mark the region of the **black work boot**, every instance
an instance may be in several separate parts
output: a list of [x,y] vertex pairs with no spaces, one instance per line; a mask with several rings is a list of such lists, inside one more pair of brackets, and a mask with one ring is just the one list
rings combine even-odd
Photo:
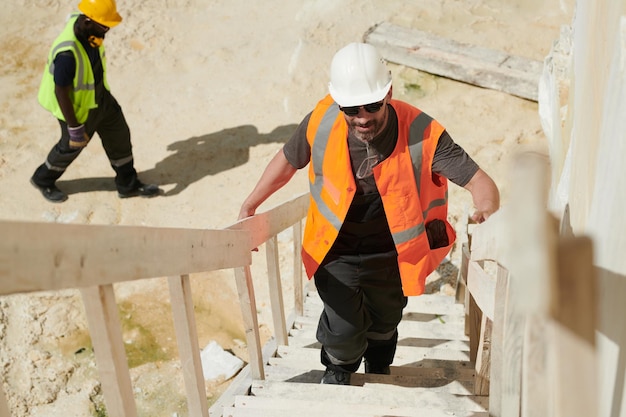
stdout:
[[397,329],[389,340],[376,340],[368,339],[368,346],[364,355],[365,363],[365,372],[372,374],[390,374],[390,365],[393,361],[396,349],[398,337]]
[[365,360],[365,373],[372,374],[383,374],[388,375],[391,373],[390,370],[390,366],[388,365],[373,364]]
[[345,385],[350,385],[351,373],[347,372],[344,372],[328,368],[326,369],[320,383],[322,384]]
[[119,198],[126,198],[138,196],[145,197],[152,197],[156,196],[161,192],[158,186],[154,184],[145,184],[140,181],[137,178],[130,186],[126,187],[122,187],[118,185],[118,194]]
[[55,184],[47,185],[41,185],[37,183],[35,179],[31,176],[30,182],[34,187],[38,189],[47,200],[54,203],[60,203],[66,201],[68,198],[67,194],[60,190]]

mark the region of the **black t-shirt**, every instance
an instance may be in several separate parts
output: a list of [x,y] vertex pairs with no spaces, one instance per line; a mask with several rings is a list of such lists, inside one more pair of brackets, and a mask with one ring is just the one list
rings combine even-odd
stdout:
[[[479,168],[475,161],[466,153],[464,149],[454,142],[448,133],[444,130],[438,142],[432,164],[432,171],[445,177],[454,183],[462,187],[467,184]],[[351,134],[348,135],[348,143],[353,171],[356,179],[356,171],[362,162],[368,155],[368,146],[370,156],[373,150],[378,153],[380,161],[386,158],[394,151],[398,135],[398,118],[392,106],[388,104],[389,116],[389,123],[368,145]],[[310,112],[301,122],[290,139],[283,147],[283,151],[289,163],[297,169],[303,168],[310,162],[311,150],[306,137],[306,132],[311,114]],[[362,179],[357,179],[357,194],[378,193],[373,176]]]

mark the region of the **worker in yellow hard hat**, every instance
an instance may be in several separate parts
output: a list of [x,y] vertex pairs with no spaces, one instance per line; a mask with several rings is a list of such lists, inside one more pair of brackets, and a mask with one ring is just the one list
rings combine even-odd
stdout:
[[63,30],[51,47],[38,94],[39,103],[58,119],[61,127],[61,138],[49,153],[44,163],[37,168],[31,178],[31,182],[49,202],[63,202],[69,197],[56,186],[56,181],[77,157],[96,132],[99,136],[111,165],[115,172],[115,184],[120,198],[139,196],[151,197],[160,194],[158,185],[142,183],[138,178],[135,168],[129,129],[121,108],[111,93],[107,79],[105,51],[103,41],[110,28],[119,24],[122,20],[114,0],[81,0],[78,6],[80,13],[71,14]]

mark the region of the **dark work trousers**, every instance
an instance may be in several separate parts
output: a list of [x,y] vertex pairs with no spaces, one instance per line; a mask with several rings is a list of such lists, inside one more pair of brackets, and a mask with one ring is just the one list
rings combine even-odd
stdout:
[[317,339],[322,344],[321,361],[326,367],[345,372],[355,372],[364,358],[371,367],[380,369],[391,364],[395,353],[398,335],[397,330],[407,299],[403,294],[397,261],[397,255],[378,194],[372,197],[356,196],[339,236],[314,276],[318,292],[325,305],[320,318],[317,331]]
[[[106,90],[97,108],[90,111],[87,120],[84,124],[87,135],[91,138],[97,132],[110,163],[116,174],[115,181],[117,189],[122,192],[132,190],[137,180],[137,174],[134,168],[130,131],[120,106],[116,99]],[[61,131],[61,137],[57,144],[51,149],[44,163],[37,168],[33,176],[35,183],[41,186],[52,186],[81,152],[83,148],[75,149],[69,147],[69,134],[65,121],[59,120]]]

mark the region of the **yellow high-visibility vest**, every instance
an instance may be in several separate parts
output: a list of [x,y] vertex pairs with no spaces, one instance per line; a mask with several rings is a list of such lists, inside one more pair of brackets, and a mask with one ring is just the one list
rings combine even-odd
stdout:
[[[95,93],[95,80],[93,70],[87,54],[83,46],[74,34],[74,24],[79,14],[77,13],[70,16],[64,29],[54,42],[50,49],[47,62],[40,85],[38,95],[38,102],[60,120],[65,120],[55,95],[54,71],[54,59],[60,52],[69,51],[73,53],[76,63],[76,69],[73,82],[73,89],[72,102],[77,121],[82,124],[87,120],[89,110],[97,107]],[[109,90],[106,75],[106,63],[104,46],[100,46],[99,50],[103,71],[103,81],[105,88]]]

